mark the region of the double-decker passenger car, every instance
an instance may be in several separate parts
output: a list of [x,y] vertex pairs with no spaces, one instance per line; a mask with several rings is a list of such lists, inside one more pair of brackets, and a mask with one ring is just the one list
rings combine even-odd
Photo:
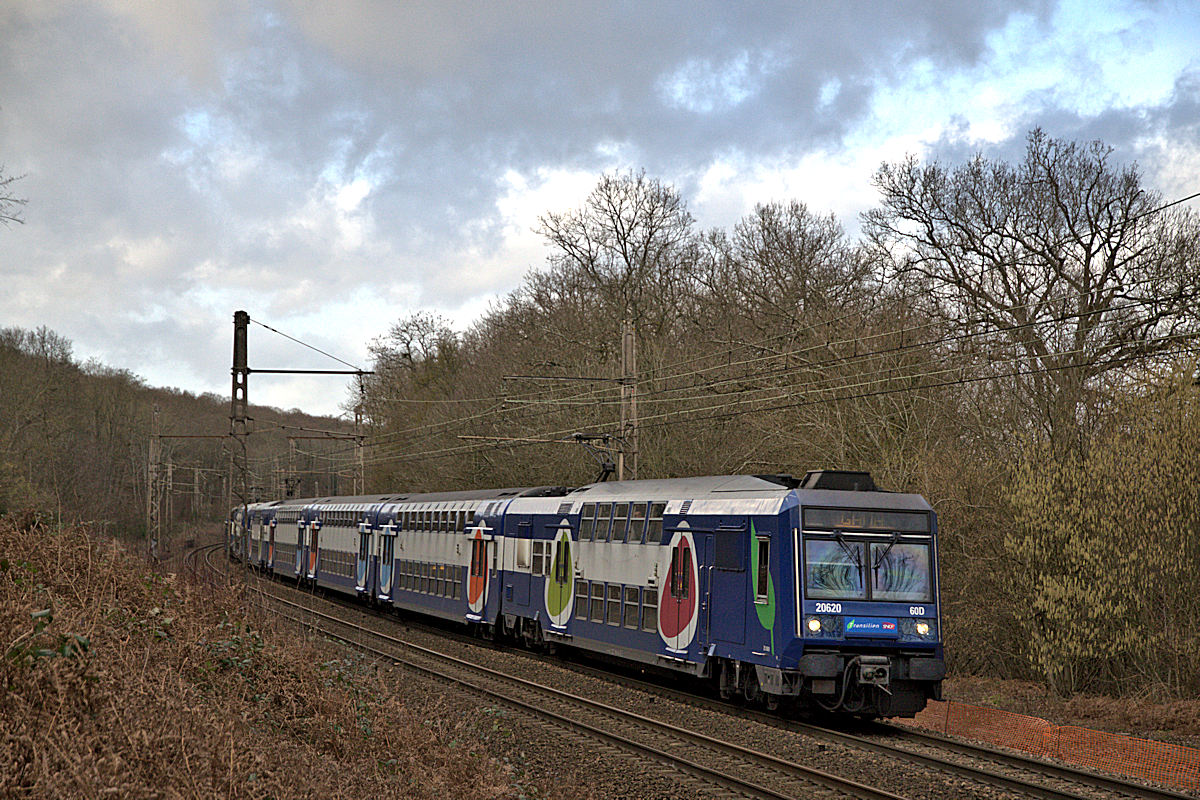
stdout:
[[407,610],[466,623],[483,633],[573,648],[709,679],[723,696],[739,695],[769,707],[791,702],[868,716],[911,716],[939,694],[944,671],[938,609],[936,516],[921,496],[878,491],[867,473],[822,471],[796,481],[788,476],[727,476],[597,483],[574,489],[558,487],[441,493],[318,498],[259,504],[237,509],[231,521],[231,547],[265,570]]

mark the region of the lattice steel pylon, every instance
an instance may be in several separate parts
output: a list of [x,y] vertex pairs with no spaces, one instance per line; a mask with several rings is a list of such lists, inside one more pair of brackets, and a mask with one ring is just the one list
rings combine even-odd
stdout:
[[159,545],[161,534],[162,514],[161,447],[159,423],[160,410],[158,404],[153,404],[151,430],[148,451],[147,488],[147,516],[146,523],[148,543],[148,554],[151,560],[157,561],[159,554]]

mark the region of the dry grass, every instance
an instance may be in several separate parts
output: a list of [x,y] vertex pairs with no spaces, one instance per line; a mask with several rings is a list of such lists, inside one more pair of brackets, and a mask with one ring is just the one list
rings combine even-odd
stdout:
[[75,527],[60,531],[0,518],[0,634],[5,656],[0,664],[0,796],[67,797],[427,797],[486,798],[518,796],[522,791],[510,770],[483,750],[469,716],[445,701],[405,696],[405,679],[331,645],[276,631],[234,588],[195,585],[155,573],[117,544]]

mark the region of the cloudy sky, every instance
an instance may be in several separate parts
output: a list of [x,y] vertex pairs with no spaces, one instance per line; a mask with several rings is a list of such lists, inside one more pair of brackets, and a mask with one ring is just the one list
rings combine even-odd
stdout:
[[[352,362],[366,364],[367,342],[416,309],[436,310],[463,329],[548,253],[534,230],[539,214],[578,206],[604,171],[642,169],[678,187],[701,226],[729,226],[759,202],[798,199],[857,228],[857,215],[875,202],[869,178],[881,162],[911,154],[954,161],[976,152],[1019,157],[1027,130],[1040,124],[1053,136],[1107,141],[1169,199],[1200,191],[1200,4],[1192,2],[790,2],[398,2],[283,0],[5,0],[0,5],[0,162],[26,200],[23,224],[0,228],[0,327],[47,325],[73,340],[76,355],[129,369],[155,384],[228,394],[233,311],[237,310]],[[346,393],[337,379],[263,376],[251,377],[250,401],[335,414]],[[249,365],[260,368],[339,368],[279,336],[252,325]]]

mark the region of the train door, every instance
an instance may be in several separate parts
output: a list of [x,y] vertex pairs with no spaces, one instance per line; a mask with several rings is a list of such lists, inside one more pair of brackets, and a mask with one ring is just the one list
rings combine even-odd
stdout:
[[358,526],[358,542],[356,564],[356,590],[361,593],[369,591],[369,570],[372,548],[373,530],[368,518],[364,515]]
[[316,519],[309,523],[309,546],[307,556],[307,577],[311,579],[315,579],[318,571],[320,551],[319,546],[319,542],[321,523],[320,519]]
[[275,540],[277,525],[277,520],[273,517],[270,521],[268,527],[268,534],[269,540],[267,554],[267,561],[266,565],[268,569],[274,570],[275,546]]
[[686,652],[695,636],[698,620],[698,599],[701,588],[698,584],[697,556],[691,530],[682,529],[675,532],[668,550],[669,564],[659,604],[659,623],[660,635],[669,650],[679,653]]
[[308,525],[307,521],[301,516],[297,522],[296,546],[294,562],[294,573],[297,578],[301,578],[303,572]]
[[394,571],[394,563],[397,538],[397,527],[389,521],[380,531],[381,535],[377,536],[378,564],[377,581],[378,597],[382,600],[390,600],[393,594],[395,576]]
[[514,603],[521,606],[531,605],[531,579],[532,525],[528,518],[518,523],[513,545],[515,550],[513,569],[505,571],[505,601]]
[[496,569],[495,561],[497,553],[495,539],[486,530],[481,520],[478,526],[469,532],[470,556],[467,581],[468,620],[488,622],[494,615],[493,603],[488,602],[495,581]]
[[698,582],[699,594],[698,623],[698,632],[697,637],[702,648],[710,642],[712,637],[711,624],[713,616],[712,609],[714,598],[713,586],[714,538],[713,534],[704,534],[700,543],[701,549],[699,556]]

